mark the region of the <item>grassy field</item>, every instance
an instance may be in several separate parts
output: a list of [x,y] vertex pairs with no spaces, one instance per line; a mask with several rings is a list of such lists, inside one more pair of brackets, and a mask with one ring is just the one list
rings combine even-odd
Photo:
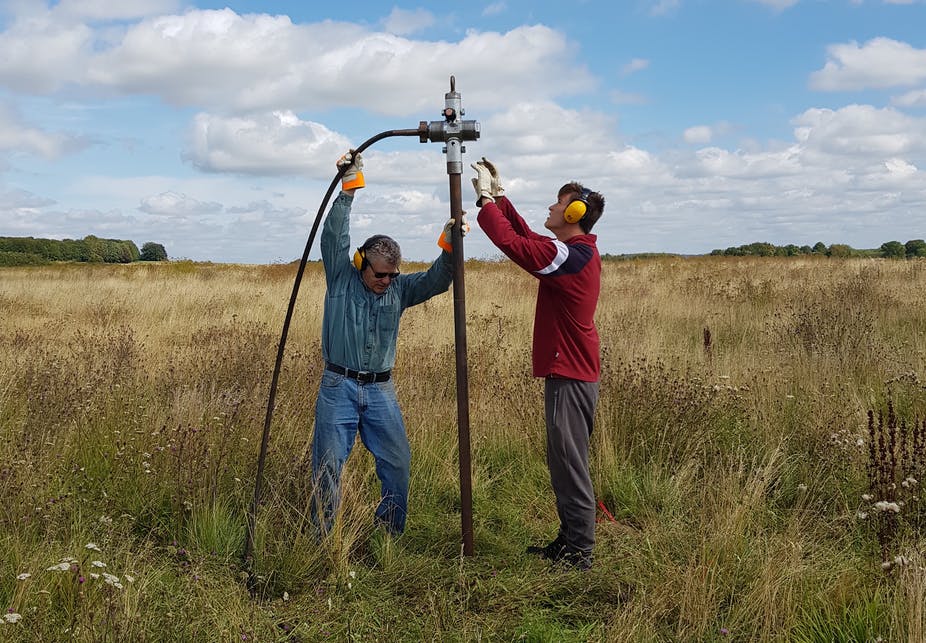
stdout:
[[535,282],[507,263],[470,262],[466,274],[476,556],[461,557],[452,302],[447,294],[405,313],[395,377],[414,453],[408,532],[391,540],[370,526],[378,489],[370,456],[359,447],[346,468],[346,500],[335,538],[317,545],[308,523],[310,448],[314,402],[321,371],[319,335],[324,283],[319,264],[310,265],[302,286],[281,375],[256,540],[257,597],[246,590],[240,558],[274,356],[295,270],[292,266],[153,265],[69,266],[0,269],[0,641],[926,641],[923,479],[926,475],[926,260],[701,257],[606,262],[598,318],[603,357],[601,395],[592,448],[595,491],[615,520],[602,516],[593,571],[565,572],[524,554],[524,547],[555,536],[556,515],[545,467],[541,383],[529,376]]

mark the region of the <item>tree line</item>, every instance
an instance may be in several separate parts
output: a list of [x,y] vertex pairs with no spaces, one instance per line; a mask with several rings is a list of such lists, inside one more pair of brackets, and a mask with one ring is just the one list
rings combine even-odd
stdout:
[[832,244],[828,246],[822,242],[818,242],[812,246],[806,245],[799,246],[792,244],[781,246],[764,242],[756,242],[739,246],[713,250],[710,254],[715,256],[783,256],[818,255],[834,257],[850,257],[854,256],[877,257],[900,259],[919,257],[926,257],[926,242],[922,239],[914,239],[903,243],[896,241],[890,241],[883,243],[878,249],[857,249],[845,244]]
[[0,237],[0,266],[23,265],[44,265],[52,262],[65,261],[96,263],[129,263],[139,261],[165,261],[169,258],[163,245],[155,242],[147,242],[139,249],[132,240],[104,239],[89,235],[79,240],[67,239],[61,240],[27,237]]

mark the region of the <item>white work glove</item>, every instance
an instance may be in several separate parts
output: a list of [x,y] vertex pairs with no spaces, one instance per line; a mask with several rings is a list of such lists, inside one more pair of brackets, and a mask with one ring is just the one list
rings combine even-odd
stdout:
[[[447,252],[452,254],[452,229],[455,223],[455,219],[451,218],[446,223],[438,239],[437,245]],[[465,216],[465,210],[462,214],[461,236],[466,236],[470,229]]]
[[493,198],[504,196],[505,192],[500,180],[500,178],[497,170],[493,163],[492,163],[484,157],[481,158],[480,164],[486,167],[489,171],[492,178],[491,183],[491,194]]
[[339,169],[345,166],[349,167],[342,176],[342,190],[347,191],[365,187],[365,182],[362,170],[363,166],[363,161],[360,154],[351,150],[339,158],[336,164]]
[[480,162],[470,165],[477,173],[477,177],[472,179],[472,182],[477,195],[476,202],[476,206],[481,206],[481,199],[486,198],[494,202],[492,191],[492,177],[490,169]]

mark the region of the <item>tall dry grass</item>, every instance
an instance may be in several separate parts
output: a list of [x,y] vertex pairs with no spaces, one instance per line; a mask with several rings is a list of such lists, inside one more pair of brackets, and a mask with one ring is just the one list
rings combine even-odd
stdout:
[[905,521],[921,491],[912,491],[889,552],[903,561],[886,571],[867,484],[867,414],[890,401],[905,419],[926,418],[926,261],[714,258],[631,260],[605,264],[598,318],[604,368],[592,456],[596,492],[614,519],[599,523],[595,568],[588,574],[558,572],[524,555],[524,545],[553,537],[556,518],[544,462],[542,385],[529,376],[535,282],[509,263],[468,262],[465,270],[476,557],[461,558],[452,300],[447,294],[408,311],[402,320],[396,377],[414,455],[408,532],[395,541],[373,530],[370,518],[379,491],[370,457],[359,447],[346,470],[344,509],[334,538],[318,544],[310,525],[309,451],[315,393],[321,373],[319,338],[324,282],[319,264],[309,265],[295,313],[280,380],[256,543],[259,596],[252,600],[242,582],[239,558],[276,345],[295,267],[193,264],[44,267],[0,270],[0,606],[11,615],[0,622],[0,638],[12,640],[628,640],[919,640],[924,630],[921,522]]

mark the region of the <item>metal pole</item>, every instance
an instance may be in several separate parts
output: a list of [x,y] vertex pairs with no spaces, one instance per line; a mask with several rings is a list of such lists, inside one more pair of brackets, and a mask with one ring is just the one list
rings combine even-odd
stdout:
[[464,555],[470,556],[474,554],[473,541],[471,465],[466,327],[463,237],[462,232],[462,214],[461,177],[463,168],[462,155],[465,151],[462,141],[477,140],[480,134],[479,124],[474,121],[464,121],[459,118],[464,114],[460,95],[455,88],[455,78],[450,76],[450,91],[445,96],[444,120],[418,124],[421,131],[420,142],[445,142],[444,152],[447,156],[447,172],[449,176],[451,215],[455,222],[451,232],[451,240],[453,248],[453,283],[457,395],[460,488],[461,492],[461,526]]
[[462,226],[461,173],[454,173],[449,175],[451,208],[451,212],[455,222],[451,234],[453,249],[453,268],[454,272],[453,289],[456,366],[456,384],[461,504],[461,530],[464,556],[472,556],[474,552],[472,510],[471,461],[467,347],[463,243]]

